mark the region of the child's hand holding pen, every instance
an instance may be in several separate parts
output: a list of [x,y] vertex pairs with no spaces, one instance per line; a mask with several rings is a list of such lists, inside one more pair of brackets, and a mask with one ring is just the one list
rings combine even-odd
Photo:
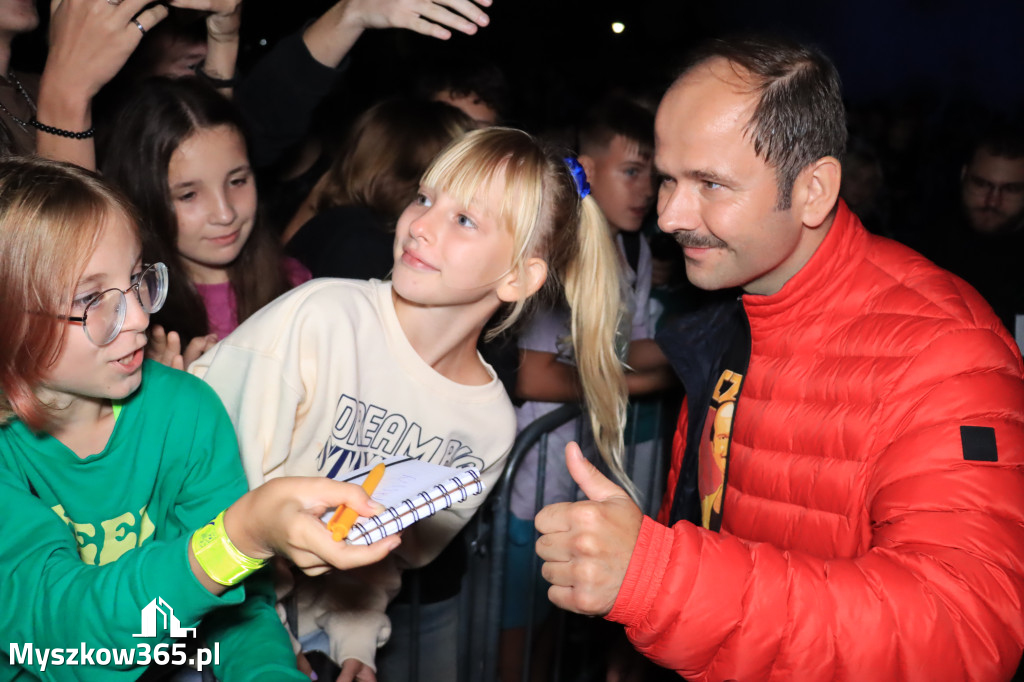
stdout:
[[[345,539],[359,516],[358,511],[351,507],[339,506],[326,526],[331,531],[333,540],[339,542]],[[371,496],[383,477],[386,467],[384,463],[378,463],[370,472],[360,486],[367,494]]]
[[240,551],[254,558],[268,558],[276,553],[286,556],[308,575],[318,575],[332,568],[347,569],[374,563],[380,560],[400,544],[400,537],[393,536],[368,546],[352,546],[333,540],[332,535],[320,518],[328,509],[345,506],[361,516],[372,516],[383,511],[384,507],[372,501],[361,486],[317,477],[285,477],[272,480],[249,492],[228,509],[223,521],[228,535]]

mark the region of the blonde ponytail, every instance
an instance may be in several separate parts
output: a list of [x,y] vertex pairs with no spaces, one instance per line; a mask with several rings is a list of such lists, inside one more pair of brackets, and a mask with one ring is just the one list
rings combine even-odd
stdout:
[[579,224],[576,234],[575,256],[566,264],[563,286],[571,311],[571,331],[577,367],[583,391],[583,396],[598,449],[608,468],[635,501],[638,493],[623,467],[623,435],[628,397],[622,361],[617,352],[622,340],[617,338],[625,308],[623,296],[620,258],[604,216],[594,199],[589,197],[582,199]]
[[[580,199],[574,175],[563,158],[523,131],[496,126],[471,132],[451,144],[430,164],[421,184],[444,191],[468,207],[480,189],[497,180],[504,186],[502,203],[497,213],[499,222],[507,227],[513,236],[513,269],[526,281],[526,264],[532,256],[544,259],[548,267],[544,291],[549,302],[564,294],[571,311],[571,333],[583,397],[600,454],[611,472],[636,501],[636,489],[624,471],[622,460],[627,391],[616,335],[624,309],[619,253],[604,217],[593,198]],[[529,301],[520,297],[507,311],[501,323],[487,335],[490,339],[512,326],[525,311]]]

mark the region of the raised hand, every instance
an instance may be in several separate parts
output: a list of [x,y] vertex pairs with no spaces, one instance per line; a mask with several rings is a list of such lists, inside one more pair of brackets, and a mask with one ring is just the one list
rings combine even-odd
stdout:
[[474,35],[479,27],[489,24],[489,18],[479,7],[491,5],[491,0],[340,0],[304,31],[303,39],[313,57],[325,66],[336,67],[366,29],[402,28],[444,40],[451,37],[451,29]]
[[451,38],[450,28],[471,35],[489,23],[489,18],[478,6],[490,6],[491,0],[415,0],[351,0],[350,9],[354,16],[358,18],[364,28],[402,28],[441,39]]
[[589,500],[549,505],[539,512],[535,520],[536,529],[542,534],[536,544],[537,555],[543,560],[542,575],[551,585],[548,591],[550,601],[561,608],[587,615],[604,615],[611,611],[626,573],[631,555],[639,534],[643,513],[624,490],[604,476],[584,458],[577,443],[570,443],[566,448],[567,469]]
[[[242,0],[170,0],[170,4],[175,7],[208,12],[206,20],[207,34],[207,52],[200,72],[212,78],[230,83],[234,79],[240,45],[240,37]],[[228,85],[218,88],[226,96],[231,97],[233,88]]]
[[117,74],[141,40],[144,34],[167,16],[168,9],[161,5],[154,5],[143,10],[148,0],[99,1],[93,0],[51,0],[50,46],[43,78],[59,79],[63,88],[62,93],[71,93],[90,99]]
[[175,7],[210,12],[206,22],[208,34],[211,40],[220,41],[227,39],[237,39],[240,29],[242,0],[171,0],[170,4]]
[[[119,72],[146,32],[167,16],[168,9],[160,4],[146,8],[147,0],[51,0],[50,46],[45,67],[40,82],[37,117],[41,123],[70,132],[84,132],[92,128],[91,98]],[[95,152],[91,138],[74,139],[57,135],[40,133],[37,137],[37,151],[40,156],[72,162],[89,169],[95,169]]]

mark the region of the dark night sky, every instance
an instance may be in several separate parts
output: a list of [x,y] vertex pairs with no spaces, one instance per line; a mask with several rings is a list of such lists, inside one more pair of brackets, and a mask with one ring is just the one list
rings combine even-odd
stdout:
[[[847,96],[855,101],[923,93],[939,98],[971,96],[998,107],[1009,107],[1024,99],[1024,3],[1017,0],[887,0],[770,2],[747,0],[713,3],[678,0],[587,0],[495,0],[491,25],[474,38],[452,40],[446,45],[389,31],[368,36],[355,51],[356,69],[379,83],[401,81],[424,51],[446,51],[472,59],[475,52],[485,53],[505,69],[520,88],[543,82],[549,89],[583,93],[610,83],[658,90],[672,74],[681,54],[699,38],[748,29],[772,29],[818,44],[835,60],[843,77]],[[279,3],[248,1],[246,38],[273,37],[331,4],[325,1],[295,3],[303,7],[284,17]],[[623,21],[628,29],[620,35],[610,33],[611,21]]]
[[[968,99],[1005,111],[1016,107],[1024,100],[1024,3],[1019,0],[858,0],[769,2],[748,0],[715,3],[672,0],[494,0],[491,25],[474,37],[457,37],[446,43],[400,31],[374,31],[357,44],[347,85],[355,100],[365,100],[403,88],[414,76],[417,66],[433,53],[468,59],[490,58],[507,72],[516,92],[515,120],[530,125],[554,124],[598,90],[614,84],[656,98],[669,81],[683,53],[701,38],[749,29],[772,29],[819,45],[837,62],[851,104],[879,101],[897,102],[916,97],[918,108],[942,108]],[[330,6],[332,0],[295,0],[288,2],[246,0],[243,34],[250,60],[261,53],[260,38],[272,42]],[[16,56],[23,66],[32,51],[30,38]],[[618,36],[609,31],[612,20],[626,23],[626,31]],[[42,13],[49,3],[39,0]]]

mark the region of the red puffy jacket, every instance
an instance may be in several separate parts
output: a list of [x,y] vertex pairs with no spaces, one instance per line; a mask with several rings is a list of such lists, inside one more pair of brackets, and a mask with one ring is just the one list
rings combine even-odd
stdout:
[[[809,262],[774,296],[742,296],[751,332],[751,357],[734,423],[722,532],[714,533],[682,520],[670,528],[646,517],[610,619],[624,624],[635,647],[660,664],[698,680],[1008,680],[1017,666],[1024,643],[1024,387],[1020,352],[989,307],[971,287],[903,246],[868,233],[843,203],[829,233]],[[687,427],[685,405],[677,430],[664,519],[679,475]],[[998,461],[979,461],[976,455],[996,452]],[[981,433],[982,447],[969,441]]]

